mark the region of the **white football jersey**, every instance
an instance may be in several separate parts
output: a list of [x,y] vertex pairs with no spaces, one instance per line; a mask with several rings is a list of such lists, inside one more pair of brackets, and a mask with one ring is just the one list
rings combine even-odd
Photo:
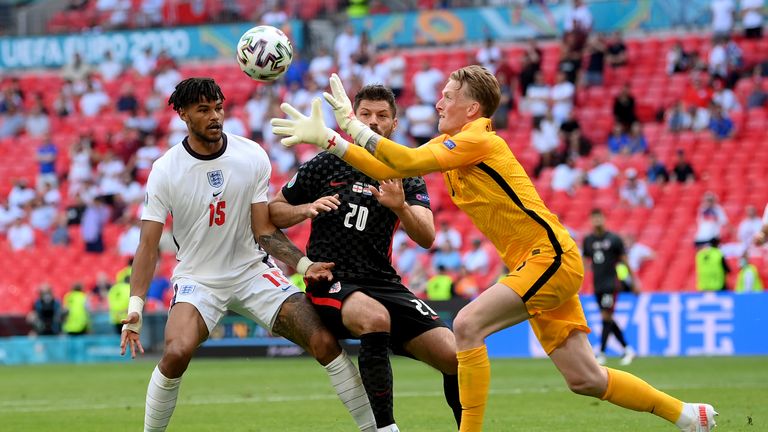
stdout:
[[210,287],[227,287],[254,277],[267,268],[268,255],[258,247],[251,229],[251,204],[266,202],[271,168],[267,153],[256,143],[240,136],[223,134],[224,144],[220,152],[210,155],[201,155],[193,151],[185,138],[182,143],[171,148],[153,164],[149,177],[142,219],[164,223],[169,213],[173,219],[172,233],[177,249],[177,258],[179,262],[174,270],[173,279],[184,277]]

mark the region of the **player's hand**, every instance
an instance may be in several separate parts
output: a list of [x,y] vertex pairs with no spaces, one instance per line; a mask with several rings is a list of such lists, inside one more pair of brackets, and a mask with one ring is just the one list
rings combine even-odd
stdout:
[[390,180],[381,180],[379,188],[369,186],[370,191],[380,204],[394,211],[401,209],[405,206],[405,198],[402,181],[401,179],[394,179]]
[[349,143],[342,139],[338,133],[326,127],[321,112],[321,102],[319,98],[315,98],[312,102],[311,113],[309,117],[302,114],[288,103],[281,104],[280,108],[290,118],[272,118],[270,122],[273,127],[273,134],[286,136],[280,140],[284,146],[289,147],[302,143],[310,143],[339,156],[343,155]]
[[334,263],[320,262],[313,262],[307,270],[305,277],[309,282],[329,281],[333,280],[333,276],[331,271],[335,265]]
[[307,209],[305,216],[310,219],[314,219],[319,213],[324,212],[329,212],[337,209],[340,204],[339,195],[337,194],[333,194],[335,195],[322,197],[316,200],[315,202],[308,204]]
[[352,120],[356,120],[352,104],[337,74],[333,73],[329,79],[332,95],[324,91],[323,96],[333,109],[336,118],[339,125],[343,130],[348,132],[348,128]]
[[142,354],[144,354],[144,350],[140,340],[140,336],[137,332],[125,328],[125,324],[138,324],[140,320],[139,313],[130,313],[127,317],[120,322],[124,325],[121,335],[121,341],[120,345],[121,351],[121,355],[124,355],[126,351],[126,346],[130,346],[131,358],[135,358],[137,349]]
[[325,99],[333,109],[337,121],[340,127],[351,136],[356,144],[363,146],[367,143],[370,138],[377,135],[365,124],[356,118],[352,104],[346,92],[340,79],[337,74],[333,73],[329,79],[332,95],[326,92],[322,93]]
[[754,240],[755,245],[760,246],[761,246],[766,243],[766,236],[765,232],[761,231],[755,235]]

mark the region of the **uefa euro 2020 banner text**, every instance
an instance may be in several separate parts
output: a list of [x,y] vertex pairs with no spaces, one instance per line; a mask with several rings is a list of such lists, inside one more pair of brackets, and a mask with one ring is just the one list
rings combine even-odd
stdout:
[[[106,52],[111,52],[114,60],[129,64],[135,56],[148,48],[156,54],[163,50],[177,60],[195,60],[223,58],[228,57],[234,59],[236,44],[242,34],[254,25],[253,23],[240,23],[238,24],[206,25],[190,27],[97,33],[86,33],[55,36],[9,37],[0,38],[0,71],[5,69],[40,68],[59,68],[70,62],[75,53],[79,53],[87,63],[96,64],[103,61]],[[291,37],[295,49],[300,50],[303,39],[301,22],[293,19],[281,28]]]
[[[714,293],[642,294],[638,296],[623,293],[617,301],[614,318],[623,330],[628,343],[633,346],[640,356],[703,356],[768,355],[768,313],[768,293],[737,294],[727,293]],[[495,334],[487,339],[489,355],[496,357],[540,357],[545,355],[529,325],[521,325]],[[601,330],[600,312],[592,296],[581,296],[589,325],[591,329],[590,340],[595,347],[599,346]],[[608,347],[609,352],[620,353],[620,347],[612,337]]]

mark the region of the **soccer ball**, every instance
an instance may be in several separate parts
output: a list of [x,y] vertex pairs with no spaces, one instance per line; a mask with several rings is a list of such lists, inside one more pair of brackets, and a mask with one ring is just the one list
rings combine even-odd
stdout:
[[272,82],[281,77],[287,70],[292,61],[293,53],[293,47],[288,37],[280,30],[271,26],[264,25],[251,28],[242,35],[237,46],[237,60],[242,71],[252,79],[263,82]]

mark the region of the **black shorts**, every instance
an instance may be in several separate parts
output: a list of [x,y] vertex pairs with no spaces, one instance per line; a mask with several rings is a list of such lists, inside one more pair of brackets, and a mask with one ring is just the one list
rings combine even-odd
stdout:
[[602,311],[607,310],[613,312],[617,298],[617,291],[607,292],[603,291],[603,292],[596,291],[595,294],[596,301],[600,310]]
[[424,301],[418,298],[402,284],[391,282],[377,281],[373,283],[347,282],[337,281],[335,282],[314,284],[307,287],[306,295],[315,307],[324,323],[338,339],[344,339],[355,338],[345,327],[342,320],[341,307],[345,298],[356,291],[361,291],[382,304],[389,311],[391,327],[390,331],[391,339],[391,349],[398,354],[405,354],[402,346],[410,340],[434,328],[448,327],[432,308]]

